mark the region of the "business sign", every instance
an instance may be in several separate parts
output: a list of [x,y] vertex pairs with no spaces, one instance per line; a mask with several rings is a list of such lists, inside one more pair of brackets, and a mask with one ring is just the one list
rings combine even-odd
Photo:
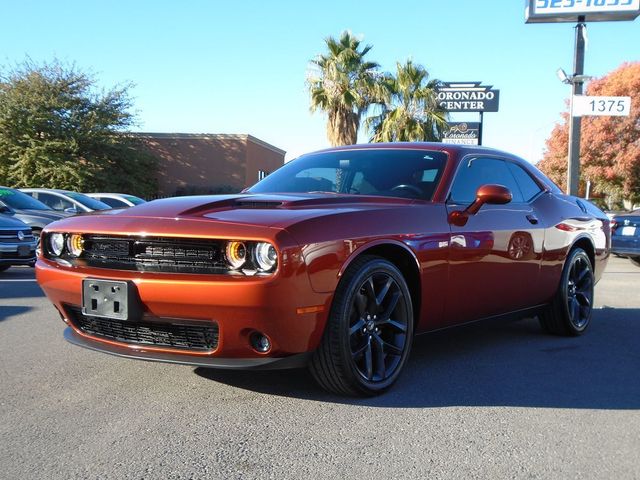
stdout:
[[490,86],[482,86],[480,82],[444,82],[436,89],[437,97],[437,101],[440,107],[449,112],[497,112],[499,105],[499,90],[492,90]]
[[572,112],[573,116],[629,116],[631,108],[631,97],[601,96],[594,96],[574,95],[572,102]]
[[575,23],[579,21],[579,17],[583,17],[585,22],[602,21],[614,21],[633,20],[640,15],[640,0],[526,0],[525,11],[525,17],[526,23],[570,22]]
[[443,142],[452,144],[471,145],[479,145],[479,140],[480,122],[448,122],[449,128],[443,135]]

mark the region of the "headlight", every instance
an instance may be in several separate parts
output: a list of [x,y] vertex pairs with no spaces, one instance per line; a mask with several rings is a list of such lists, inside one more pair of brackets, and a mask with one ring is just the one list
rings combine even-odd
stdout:
[[77,257],[81,255],[83,251],[84,241],[81,235],[77,234],[74,234],[67,237],[67,249],[72,256]]
[[55,256],[60,256],[63,252],[65,240],[64,234],[60,233],[53,233],[48,236],[48,248],[50,253]]
[[226,251],[226,259],[232,269],[239,269],[245,263],[247,256],[247,250],[245,244],[242,242],[236,241],[232,241],[227,244]]
[[260,269],[264,271],[268,271],[274,268],[277,262],[277,253],[274,246],[269,243],[261,242],[257,244],[255,250],[255,258],[257,265]]

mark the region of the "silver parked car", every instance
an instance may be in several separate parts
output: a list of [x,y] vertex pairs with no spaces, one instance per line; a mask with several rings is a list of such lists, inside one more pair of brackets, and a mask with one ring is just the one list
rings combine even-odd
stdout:
[[146,201],[136,196],[127,194],[117,193],[86,193],[86,195],[107,204],[113,208],[126,208],[144,203],[146,203]]
[[53,221],[68,217],[71,213],[56,211],[41,202],[22,192],[16,189],[7,187],[0,186],[0,212],[18,219],[30,226],[35,237],[39,238],[41,232],[44,227]]
[[106,210],[112,207],[100,201],[80,193],[58,189],[32,188],[22,188],[21,191],[45,204],[54,210],[75,214],[76,213],[86,213],[98,210]]

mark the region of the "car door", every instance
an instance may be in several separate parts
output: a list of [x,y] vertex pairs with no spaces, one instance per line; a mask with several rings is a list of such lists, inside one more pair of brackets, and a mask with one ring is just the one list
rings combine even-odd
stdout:
[[[538,280],[544,240],[544,233],[531,202],[537,194],[529,190],[525,195],[516,178],[519,166],[504,159],[481,156],[474,156],[463,159],[455,176],[447,203],[448,213],[463,210],[474,201],[477,189],[484,184],[500,184],[510,189],[513,201],[503,205],[485,205],[474,215],[470,215],[464,227],[451,224],[449,281],[445,306],[445,322],[450,325],[519,310],[530,306],[532,298],[529,290]],[[536,187],[536,182],[525,172],[531,181]],[[542,189],[537,185],[538,194]]]

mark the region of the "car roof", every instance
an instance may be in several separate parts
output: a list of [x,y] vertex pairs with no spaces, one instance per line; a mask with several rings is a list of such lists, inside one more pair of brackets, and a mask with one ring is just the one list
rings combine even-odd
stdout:
[[508,152],[485,146],[452,144],[439,142],[391,142],[387,143],[372,143],[348,145],[319,150],[310,154],[338,151],[370,149],[408,149],[445,151],[451,153],[455,153],[464,155],[469,153],[489,153],[506,156],[519,158]]
[[19,190],[23,191],[42,192],[49,192],[61,194],[65,195],[69,193],[76,193],[68,190],[59,189],[39,188],[20,188]]
[[124,197],[130,194],[103,192],[93,192],[91,193],[85,193],[85,195],[92,196],[105,196]]

